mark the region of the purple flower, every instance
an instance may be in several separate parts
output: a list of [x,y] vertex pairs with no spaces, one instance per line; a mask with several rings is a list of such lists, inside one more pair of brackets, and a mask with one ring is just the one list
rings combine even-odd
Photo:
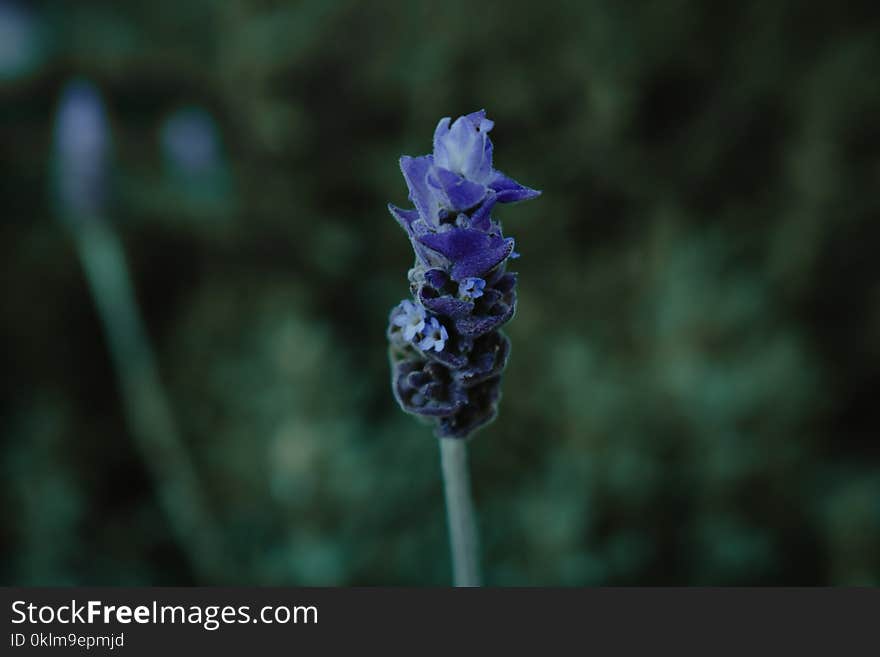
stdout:
[[449,267],[452,278],[456,280],[479,276],[492,269],[508,257],[513,250],[514,244],[512,239],[486,233],[475,229],[454,227],[444,231],[427,233],[418,237],[418,242],[444,257]]
[[468,277],[461,281],[459,284],[458,296],[463,300],[468,301],[482,297],[486,284],[484,279],[472,277]]
[[74,80],[67,84],[62,93],[55,122],[55,177],[56,193],[65,214],[81,218],[100,213],[106,201],[110,145],[109,129],[104,105],[98,90],[90,83],[84,80]]
[[389,331],[394,396],[405,411],[434,420],[437,436],[465,438],[496,417],[501,378],[509,352],[509,342],[498,329],[514,315],[516,303],[516,275],[506,271],[507,261],[515,256],[513,239],[504,236],[500,224],[490,216],[496,204],[532,199],[541,193],[519,184],[493,168],[493,145],[488,134],[494,125],[482,110],[454,120],[443,118],[434,133],[434,152],[430,155],[401,158],[400,164],[414,209],[388,208],[409,237],[417,260],[409,275],[414,301],[405,300],[391,312]]
[[442,118],[435,129],[433,144],[435,149],[433,155],[435,165],[480,184],[488,184],[492,171],[492,143],[488,135],[495,123],[485,117],[485,110],[461,117],[450,125],[450,117]]
[[489,197],[494,197],[493,202],[514,202],[535,198],[540,192],[524,186],[493,168],[493,145],[488,135],[495,123],[486,118],[485,109],[456,119],[453,123],[448,117],[440,120],[435,131],[433,154],[414,158],[406,156],[401,158],[400,165],[410,192],[410,196],[423,222],[429,227],[438,228],[444,213],[467,211]]

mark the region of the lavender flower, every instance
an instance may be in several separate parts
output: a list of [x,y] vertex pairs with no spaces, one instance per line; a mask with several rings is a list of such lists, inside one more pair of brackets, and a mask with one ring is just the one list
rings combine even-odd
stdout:
[[401,158],[400,163],[414,209],[403,209],[389,204],[389,211],[408,234],[417,260],[408,274],[414,301],[405,300],[391,311],[388,333],[395,398],[405,411],[433,419],[437,436],[465,438],[495,417],[500,396],[500,380],[509,352],[509,341],[498,329],[513,316],[516,304],[516,274],[506,270],[507,259],[515,258],[513,238],[504,237],[499,223],[490,214],[496,204],[533,199],[541,193],[521,185],[492,167],[493,146],[488,134],[494,125],[482,110],[456,119],[442,118],[435,131],[433,155]]
[[89,81],[75,80],[67,84],[62,93],[55,125],[56,150],[55,155],[55,190],[65,215],[80,218],[101,213],[106,203],[108,166],[110,146],[108,122],[103,102],[97,89]]

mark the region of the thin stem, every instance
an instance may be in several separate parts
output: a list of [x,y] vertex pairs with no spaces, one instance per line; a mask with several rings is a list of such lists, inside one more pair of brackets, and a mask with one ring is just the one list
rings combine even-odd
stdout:
[[109,224],[97,216],[73,222],[73,236],[108,342],[121,389],[121,396],[129,428],[156,486],[160,501],[179,543],[187,555],[200,583],[216,583],[231,571],[225,566],[217,530],[209,513],[193,465],[183,444],[167,397],[160,381],[154,356],[140,315],[122,246]]
[[479,542],[471,491],[467,460],[467,442],[460,439],[440,438],[441,462],[445,494],[455,586],[462,587],[475,587],[481,584],[479,560]]

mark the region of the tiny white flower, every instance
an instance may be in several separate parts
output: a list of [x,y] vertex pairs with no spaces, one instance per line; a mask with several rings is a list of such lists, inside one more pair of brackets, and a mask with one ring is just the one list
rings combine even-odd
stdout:
[[431,317],[428,321],[425,327],[422,339],[419,341],[418,346],[422,351],[427,351],[433,349],[438,352],[442,351],[448,338],[448,333],[445,327],[439,323],[436,317]]
[[410,341],[425,328],[425,312],[423,308],[409,300],[404,300],[399,306],[400,312],[393,318],[393,324],[401,328],[404,336],[405,340]]

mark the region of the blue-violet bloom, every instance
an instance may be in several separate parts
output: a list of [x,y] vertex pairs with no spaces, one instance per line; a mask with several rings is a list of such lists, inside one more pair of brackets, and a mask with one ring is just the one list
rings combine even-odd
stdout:
[[417,346],[423,351],[428,351],[432,349],[437,352],[442,352],[448,339],[448,333],[445,327],[440,324],[436,317],[431,317],[424,329],[424,334]]
[[483,110],[456,119],[442,118],[435,129],[432,154],[418,157],[401,157],[400,164],[414,209],[403,209],[389,204],[389,210],[407,234],[415,251],[415,264],[408,274],[414,299],[403,301],[391,311],[388,330],[394,395],[403,410],[433,420],[437,437],[465,438],[496,417],[501,378],[509,352],[509,342],[499,328],[513,317],[516,306],[516,274],[506,270],[508,260],[516,257],[513,238],[504,237],[499,223],[490,215],[496,204],[533,199],[541,192],[524,186],[493,168],[493,145],[488,135],[494,125]]
[[57,199],[65,216],[78,219],[88,218],[101,213],[107,201],[108,175],[110,155],[110,142],[108,121],[103,101],[97,88],[87,80],[77,79],[67,83],[62,93],[55,124],[54,183]]
[[459,283],[459,291],[458,296],[465,300],[472,300],[481,297],[487,283],[482,278],[469,277]]

